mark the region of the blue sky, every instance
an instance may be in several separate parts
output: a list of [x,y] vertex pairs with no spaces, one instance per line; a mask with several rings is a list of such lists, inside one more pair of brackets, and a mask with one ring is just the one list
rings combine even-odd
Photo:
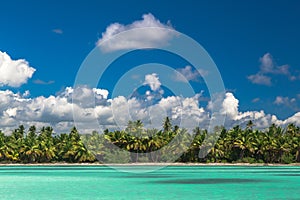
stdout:
[[[300,5],[299,1],[164,1],[31,1],[13,1],[1,2],[0,51],[8,54],[12,60],[25,59],[35,71],[25,82],[16,87],[2,82],[1,91],[7,90],[22,94],[28,89],[31,95],[25,98],[48,97],[52,95],[56,97],[65,92],[65,87],[72,87],[78,70],[86,57],[96,46],[96,42],[103,37],[102,33],[113,23],[129,25],[137,21],[142,20],[142,16],[149,13],[162,24],[167,26],[171,24],[174,29],[191,37],[204,47],[216,64],[222,76],[225,87],[238,101],[238,112],[257,111],[263,110],[267,114],[276,115],[278,119],[284,120],[294,115],[300,111],[300,63],[299,59],[300,29],[299,23],[300,15],[299,9]],[[153,53],[158,59],[147,56],[133,56],[118,64],[107,74],[102,89],[108,90],[110,96],[114,78],[119,77],[137,63],[152,61],[159,61],[176,68],[183,68],[190,64],[181,60],[170,58],[166,55]],[[206,89],[202,81],[191,81],[192,86],[199,92]],[[167,92],[162,96],[166,97],[172,93]],[[5,107],[0,111],[3,112],[10,107]],[[204,91],[203,98],[208,96]]]

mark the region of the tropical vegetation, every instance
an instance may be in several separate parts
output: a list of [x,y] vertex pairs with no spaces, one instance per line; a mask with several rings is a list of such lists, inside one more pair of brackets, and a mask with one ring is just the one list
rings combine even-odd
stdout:
[[228,129],[221,127],[216,127],[213,133],[210,133],[206,130],[197,127],[191,132],[183,128],[177,126],[173,126],[168,116],[164,122],[161,130],[155,129],[145,129],[141,120],[133,121],[129,121],[127,127],[123,130],[117,130],[113,131],[105,130],[102,134],[95,131],[89,134],[79,134],[78,130],[74,127],[67,133],[63,133],[59,134],[55,133],[51,127],[44,127],[38,130],[32,125],[27,131],[22,124],[10,134],[5,134],[0,130],[0,162],[5,163],[40,163],[63,162],[71,163],[88,162],[120,163],[151,162],[175,162],[230,163],[242,162],[253,163],[293,163],[300,162],[300,128],[294,124],[290,124],[284,128],[273,124],[268,129],[262,130],[254,129],[255,125],[250,121],[244,129],[239,126]]

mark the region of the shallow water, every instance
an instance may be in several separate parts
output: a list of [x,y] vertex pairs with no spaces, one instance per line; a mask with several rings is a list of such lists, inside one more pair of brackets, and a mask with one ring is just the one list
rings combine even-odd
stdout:
[[[242,166],[176,166],[168,167],[149,173],[130,173],[122,172],[103,166],[0,166],[0,199],[20,199],[24,200],[43,199],[128,199],[132,200],[139,199],[300,199],[300,167],[286,167],[270,166],[266,167]],[[135,168],[144,168],[140,166]],[[134,169],[131,165],[129,168]]]

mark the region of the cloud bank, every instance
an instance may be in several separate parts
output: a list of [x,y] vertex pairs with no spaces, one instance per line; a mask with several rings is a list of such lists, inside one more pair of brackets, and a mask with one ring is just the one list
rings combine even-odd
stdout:
[[[40,96],[33,98],[29,98],[27,93],[22,94],[16,93],[9,90],[0,91],[0,129],[7,131],[11,131],[18,125],[23,124],[27,127],[34,124],[38,127],[45,126],[53,126],[56,132],[65,132],[75,125],[73,120],[73,111],[78,117],[76,119],[76,126],[81,127],[80,132],[90,132],[93,130],[102,130],[106,128],[113,129],[117,129],[124,128],[129,120],[135,120],[139,119],[143,121],[146,127],[157,128],[161,128],[163,119],[167,116],[171,118],[173,123],[183,127],[192,128],[199,126],[202,128],[208,128],[211,114],[209,107],[200,104],[201,93],[192,97],[172,96],[162,97],[154,103],[149,105],[143,103],[144,100],[134,97],[127,98],[123,96],[119,96],[112,99],[107,98],[109,93],[106,89],[90,88],[86,86],[80,86],[76,88],[69,87],[55,96],[44,97]],[[221,101],[221,108],[220,112],[226,116],[225,127],[229,128],[238,125],[245,126],[249,120],[253,121],[257,128],[262,129],[266,128],[273,123],[284,126],[290,123],[295,123],[300,126],[300,112],[296,113],[292,116],[284,120],[280,120],[274,115],[266,114],[263,110],[259,111],[249,111],[243,112],[239,110],[239,100],[235,97],[233,93],[228,92]],[[99,126],[93,126],[90,122],[96,119]],[[277,103],[283,103],[278,97]]]

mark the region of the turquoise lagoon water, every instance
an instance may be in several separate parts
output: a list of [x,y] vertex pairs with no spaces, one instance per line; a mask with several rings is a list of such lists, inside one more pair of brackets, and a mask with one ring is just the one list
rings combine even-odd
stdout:
[[[55,199],[59,200],[68,199],[104,199],[102,200],[121,199],[137,200],[146,199],[255,199],[300,199],[300,167],[270,167],[222,166],[171,166],[149,173],[131,173],[121,172],[105,166],[0,166],[0,200],[10,199],[30,200]],[[137,165],[137,169],[142,167]],[[135,167],[130,166],[131,169]]]

